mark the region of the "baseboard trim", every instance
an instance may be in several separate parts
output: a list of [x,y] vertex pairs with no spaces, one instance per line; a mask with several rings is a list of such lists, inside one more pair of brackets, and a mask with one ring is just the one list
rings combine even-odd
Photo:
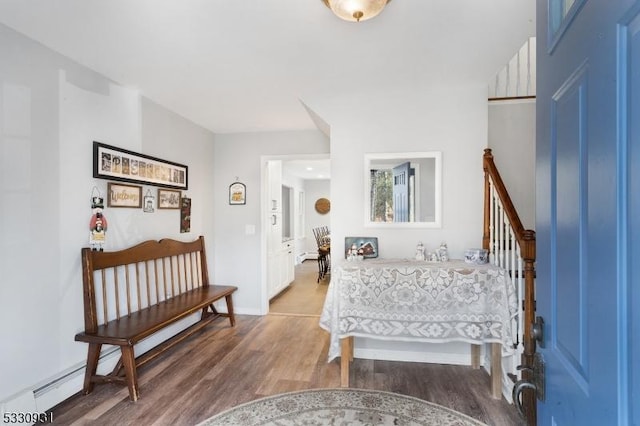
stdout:
[[417,362],[443,364],[458,365],[470,365],[470,355],[459,353],[444,353],[413,351],[401,351],[358,348],[356,347],[354,351],[354,357],[358,358],[376,360],[401,361],[408,362]]

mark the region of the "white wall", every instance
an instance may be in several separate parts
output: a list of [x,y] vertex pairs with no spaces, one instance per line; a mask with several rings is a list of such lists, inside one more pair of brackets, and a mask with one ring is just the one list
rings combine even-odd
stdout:
[[[331,125],[331,198],[332,204],[331,219],[332,243],[335,253],[344,250],[344,236],[356,235],[378,237],[380,257],[414,257],[417,241],[422,241],[429,250],[435,249],[443,241],[447,241],[452,258],[461,258],[465,249],[480,246],[482,239],[482,204],[483,182],[482,155],[487,143],[487,110],[486,87],[480,86],[369,93],[319,102],[311,107]],[[370,152],[400,152],[405,151],[442,151],[442,229],[385,229],[364,227],[364,154]]]
[[507,188],[525,229],[535,229],[535,124],[536,120],[535,109],[535,100],[520,101],[490,102],[488,112],[488,132],[489,140],[488,144],[492,151],[495,163]]
[[[0,210],[0,274],[2,281],[0,288],[0,340],[4,341],[0,355],[0,401],[26,390],[41,386],[62,372],[83,365],[86,358],[86,344],[74,342],[74,335],[83,329],[83,311],[80,248],[88,245],[88,225],[91,214],[90,197],[94,186],[105,196],[108,182],[92,178],[92,144],[95,140],[188,165],[190,188],[184,193],[193,199],[191,234],[179,234],[179,211],[158,211],[148,214],[139,209],[105,209],[108,225],[106,249],[120,248],[148,239],[163,237],[191,240],[201,234],[211,235],[213,201],[210,189],[212,180],[213,134],[143,98],[134,90],[122,87],[5,27],[0,25]],[[49,398],[50,404],[37,407],[40,412],[57,402]],[[157,188],[144,186],[143,192],[149,189],[155,194]]]
[[312,229],[324,226],[330,227],[330,223],[332,212],[323,215],[318,213],[315,209],[315,203],[320,198],[328,198],[331,202],[330,189],[330,180],[324,179],[319,179],[315,180],[305,180],[305,205],[306,221],[305,232],[307,236],[305,250],[310,253],[317,253],[317,244]]
[[[263,262],[267,241],[261,237],[262,230],[266,228],[261,215],[261,206],[265,202],[261,197],[261,185],[266,159],[281,159],[294,154],[324,154],[328,152],[329,144],[326,136],[316,129],[297,131],[230,134],[219,134],[215,136],[213,169],[214,173],[214,184],[210,189],[215,201],[213,216],[214,226],[213,235],[215,240],[212,255],[213,267],[209,272],[217,284],[238,285],[238,290],[234,295],[234,307],[238,313],[255,314],[263,314],[267,312],[265,279],[264,275],[265,267]],[[236,178],[247,186],[247,205],[228,205],[228,187]],[[255,234],[247,234],[247,227],[255,227]]]

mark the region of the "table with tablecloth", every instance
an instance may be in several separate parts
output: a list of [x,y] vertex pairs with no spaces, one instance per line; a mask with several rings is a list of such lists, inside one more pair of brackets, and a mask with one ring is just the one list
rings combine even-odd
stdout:
[[347,387],[349,362],[353,357],[353,336],[395,341],[411,341],[440,343],[458,341],[472,343],[472,366],[479,367],[480,345],[491,342],[492,360],[492,395],[498,398],[501,393],[501,356],[513,353],[514,341],[516,330],[514,319],[517,312],[517,301],[515,289],[505,270],[490,264],[478,265],[457,261],[441,262],[383,259],[378,258],[352,262],[344,261],[334,266],[319,325],[330,333],[329,361],[341,355],[342,385]]

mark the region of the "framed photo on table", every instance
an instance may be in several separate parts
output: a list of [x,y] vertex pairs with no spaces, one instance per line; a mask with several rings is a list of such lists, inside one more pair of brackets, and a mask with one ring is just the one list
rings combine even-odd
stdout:
[[349,251],[353,248],[355,248],[358,256],[363,256],[363,258],[373,258],[378,257],[378,241],[377,237],[345,237],[345,257],[348,257]]

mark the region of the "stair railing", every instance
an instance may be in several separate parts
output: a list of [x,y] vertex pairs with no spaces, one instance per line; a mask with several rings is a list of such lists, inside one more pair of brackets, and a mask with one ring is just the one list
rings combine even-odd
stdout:
[[[525,230],[501,177],[495,165],[491,149],[485,149],[483,158],[484,180],[484,213],[483,248],[488,250],[490,262],[509,271],[511,280],[517,291],[519,312],[515,319],[519,344],[517,350],[521,355],[522,374],[524,379],[529,379],[529,370],[533,365],[533,358],[535,351],[535,340],[532,335],[531,330],[535,316],[535,271],[536,247],[535,230]],[[529,418],[535,422],[536,398],[534,392],[524,391],[523,396],[523,405]]]

